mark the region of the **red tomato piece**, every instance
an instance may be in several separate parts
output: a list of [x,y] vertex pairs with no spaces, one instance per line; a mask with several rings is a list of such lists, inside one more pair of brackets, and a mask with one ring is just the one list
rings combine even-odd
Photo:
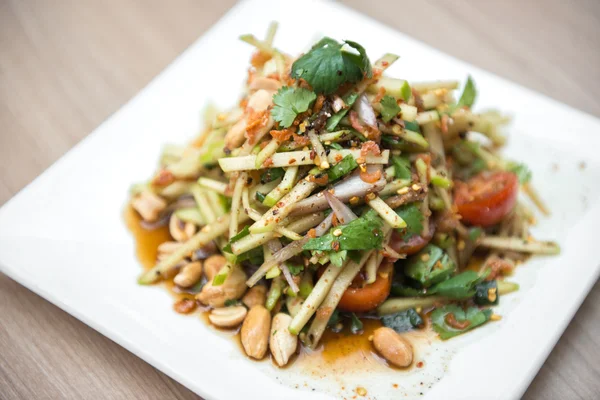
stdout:
[[454,201],[463,220],[471,224],[486,227],[494,225],[500,222],[504,217],[508,215],[513,208],[517,199],[518,189],[518,179],[515,174],[507,172],[482,172],[465,183],[463,182],[456,182],[454,195]]
[[418,252],[428,244],[431,240],[435,232],[435,224],[433,224],[431,218],[430,220],[428,234],[425,236],[419,235],[415,235],[405,241],[397,230],[393,231],[391,239],[389,243],[390,247],[398,253],[410,255],[414,254]]
[[360,274],[353,282],[353,284],[343,294],[339,304],[338,308],[344,311],[353,312],[367,312],[373,310],[387,299],[390,293],[393,271],[393,264],[385,262],[381,265],[378,271],[376,281],[370,284],[363,285],[364,279]]

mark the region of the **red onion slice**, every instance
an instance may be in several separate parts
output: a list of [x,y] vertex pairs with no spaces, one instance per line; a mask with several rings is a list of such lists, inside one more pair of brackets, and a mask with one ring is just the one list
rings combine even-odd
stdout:
[[[382,173],[382,178],[374,183],[367,183],[362,180],[359,175],[360,171],[356,170],[352,175],[333,186],[335,196],[342,202],[346,202],[352,197],[358,197],[362,199],[368,192],[379,192],[385,186],[386,181]],[[327,209],[330,206],[322,191],[321,192],[296,203],[293,208],[291,215],[302,215]]]
[[289,269],[285,263],[284,263],[282,264],[281,265],[281,269],[286,280],[290,288],[294,293],[298,293],[299,289],[298,285],[295,282],[289,270]]
[[338,220],[342,224],[346,224],[353,220],[357,218],[357,217],[350,208],[341,201],[327,190],[326,189],[323,193],[329,205],[335,214]]
[[354,107],[357,112],[360,119],[365,123],[373,128],[377,128],[377,122],[375,113],[365,93],[362,93],[359,97]]

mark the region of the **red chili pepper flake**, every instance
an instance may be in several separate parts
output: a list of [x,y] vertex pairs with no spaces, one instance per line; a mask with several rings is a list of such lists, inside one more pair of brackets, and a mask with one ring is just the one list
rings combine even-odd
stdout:
[[263,167],[267,168],[273,165],[273,161],[271,157],[268,157],[263,163]]
[[452,313],[448,313],[445,317],[444,319],[447,324],[454,328],[459,329],[465,329],[470,325],[470,321],[466,320],[461,322],[457,321],[454,314]]
[[180,300],[174,304],[174,308],[176,312],[182,314],[186,314],[190,313],[196,309],[197,305],[196,301],[192,299],[186,298]]

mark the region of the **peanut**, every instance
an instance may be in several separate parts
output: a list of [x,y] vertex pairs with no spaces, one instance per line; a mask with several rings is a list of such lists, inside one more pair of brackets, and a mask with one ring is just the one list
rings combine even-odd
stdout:
[[192,236],[196,233],[196,227],[193,223],[189,222],[185,222],[178,218],[176,214],[172,214],[169,221],[169,231],[172,237],[178,242],[184,242],[188,240]]
[[255,305],[265,305],[266,297],[266,287],[262,285],[256,285],[249,289],[246,293],[242,299],[242,301],[248,308],[252,308]]
[[289,332],[289,326],[293,318],[286,314],[278,313],[273,318],[271,329],[270,341],[269,346],[274,359],[277,365],[281,367],[287,364],[289,360],[296,351],[297,347],[298,337]]
[[196,261],[187,264],[182,267],[179,273],[175,276],[174,281],[175,284],[180,287],[187,288],[192,286],[200,280],[202,276],[202,264],[200,261]]
[[251,108],[255,111],[263,111],[273,104],[272,102],[273,92],[261,89],[252,94],[249,98],[247,107]]
[[382,327],[375,330],[373,337],[373,342],[374,346],[380,355],[384,357],[387,361],[396,366],[404,368],[409,366],[413,360],[413,349],[409,341],[402,337],[391,328]]
[[268,346],[271,321],[271,317],[269,312],[263,305],[255,305],[249,311],[245,319],[241,329],[241,339],[244,350],[248,356],[257,359],[261,359],[265,356]]
[[210,313],[208,318],[212,324],[218,327],[225,328],[232,328],[237,326],[243,321],[247,314],[246,308],[242,306],[231,306],[233,307],[214,308]]
[[134,209],[140,214],[145,221],[155,221],[158,217],[161,211],[165,209],[167,205],[166,201],[159,196],[147,190],[145,190],[131,200],[131,204]]
[[[236,300],[242,297],[247,288],[245,281],[247,278],[245,273],[240,267],[233,267],[231,271],[223,284],[216,286],[213,285],[212,279],[203,287],[201,292],[195,297],[203,304],[215,307],[223,307],[226,300]],[[206,266],[207,260],[206,260],[204,265]]]
[[227,262],[225,257],[219,254],[217,255],[213,255],[207,258],[204,262],[204,273],[206,277],[211,282],[213,278],[226,263]]

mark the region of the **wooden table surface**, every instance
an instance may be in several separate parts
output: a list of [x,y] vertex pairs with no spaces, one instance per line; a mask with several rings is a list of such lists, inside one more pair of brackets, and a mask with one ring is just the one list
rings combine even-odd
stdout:
[[[169,2],[157,0],[83,1],[1,0],[0,8],[0,204],[4,203],[132,97],[183,50],[220,18],[234,4],[233,0],[206,1],[184,0]],[[596,0],[500,1],[367,1],[345,0],[348,5],[446,52],[597,116],[600,112],[600,3]],[[78,399],[110,398],[197,399],[196,395],[133,355],[45,300],[0,273],[0,399],[74,398]],[[591,399],[600,397],[600,289],[597,283],[526,393],[526,399]],[[497,391],[511,382],[499,382]]]

